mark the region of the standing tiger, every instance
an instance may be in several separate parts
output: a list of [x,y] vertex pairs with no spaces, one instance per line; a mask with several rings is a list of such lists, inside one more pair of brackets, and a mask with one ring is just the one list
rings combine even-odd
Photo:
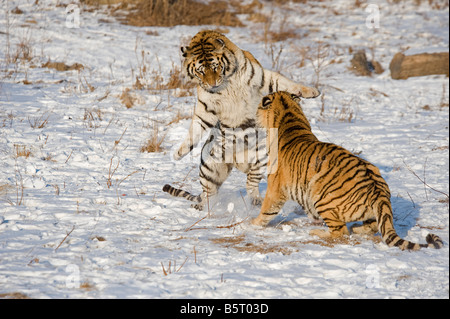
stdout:
[[319,91],[314,88],[305,86],[294,82],[277,73],[264,69],[252,54],[239,48],[221,33],[214,31],[201,31],[194,36],[187,47],[180,48],[184,57],[183,70],[191,80],[197,83],[197,94],[198,98],[188,135],[174,155],[174,160],[179,160],[189,153],[198,143],[207,130],[214,128],[202,149],[200,168],[200,181],[203,191],[201,195],[195,196],[183,190],[167,185],[162,189],[172,195],[186,198],[197,203],[194,207],[202,209],[208,197],[216,194],[219,188],[229,175],[233,167],[237,168],[247,174],[247,191],[254,205],[262,202],[258,188],[266,163],[266,157],[261,157],[254,160],[237,161],[239,154],[235,154],[232,161],[217,160],[217,156],[210,156],[221,147],[219,142],[225,134],[227,140],[234,144],[238,140],[246,140],[245,153],[257,153],[250,148],[257,146],[251,144],[247,137],[255,133],[255,122],[257,105],[263,96],[275,91],[283,90],[300,95],[306,98],[312,98],[319,95]]
[[[397,234],[393,225],[393,215],[390,200],[390,192],[387,184],[380,174],[378,168],[341,147],[334,144],[320,142],[312,132],[310,125],[295,97],[285,92],[277,92],[263,98],[257,112],[257,122],[267,129],[277,129],[277,134],[268,137],[268,143],[277,145],[277,147],[269,147],[269,166],[277,165],[276,171],[268,176],[268,188],[259,216],[251,222],[255,225],[266,226],[277,214],[286,201],[291,199],[297,201],[311,217],[323,219],[329,230],[313,229],[310,234],[323,238],[338,237],[348,233],[346,222],[363,221],[363,225],[352,229],[356,233],[380,232],[383,240],[389,247],[396,246],[403,250],[417,250],[423,247],[441,248],[443,244],[441,238],[432,234],[427,235],[426,240],[428,244],[417,244],[401,239]],[[274,157],[272,152],[278,152]]]

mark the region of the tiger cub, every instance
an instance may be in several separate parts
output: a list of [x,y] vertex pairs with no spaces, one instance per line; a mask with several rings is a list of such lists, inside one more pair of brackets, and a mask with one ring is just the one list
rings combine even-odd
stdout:
[[[188,46],[181,48],[183,58],[183,70],[191,80],[197,84],[197,101],[188,135],[174,155],[174,160],[179,160],[188,154],[198,143],[207,131],[212,131],[201,152],[200,169],[200,181],[203,191],[201,195],[195,196],[183,190],[175,188],[169,185],[164,186],[163,191],[175,196],[186,198],[197,203],[194,207],[202,209],[208,197],[216,194],[219,188],[229,175],[233,167],[247,174],[247,192],[252,199],[254,205],[262,202],[259,191],[259,183],[263,176],[266,163],[265,157],[248,159],[247,154],[257,154],[256,146],[264,149],[264,145],[258,145],[249,141],[249,136],[255,136],[255,123],[257,106],[263,96],[278,90],[283,90],[300,95],[306,98],[312,98],[320,95],[318,90],[292,81],[275,72],[264,69],[251,53],[242,50],[221,33],[214,31],[200,31],[191,40]],[[220,153],[223,145],[227,144],[229,149],[236,149],[235,144],[244,141],[246,147],[240,148],[244,154],[235,154],[228,159],[220,159],[216,153]],[[225,136],[227,140],[223,143]]]
[[[314,218],[321,218],[328,227],[327,231],[319,229],[312,230],[310,234],[323,238],[338,237],[349,233],[346,222],[363,221],[363,225],[354,228],[354,232],[363,233],[380,231],[384,242],[390,247],[396,246],[403,250],[417,250],[423,247],[441,248],[443,243],[440,237],[430,234],[426,237],[427,244],[417,244],[401,239],[396,233],[393,223],[393,215],[390,200],[390,192],[387,184],[380,174],[378,168],[341,147],[333,144],[320,142],[312,132],[310,125],[295,97],[285,92],[278,92],[264,97],[258,108],[258,123],[267,129],[272,128],[277,129],[277,136],[269,136],[267,143],[278,143],[276,148],[269,148],[270,165],[277,165],[276,171],[268,176],[268,189],[259,216],[251,222],[255,225],[265,226],[274,218],[287,200],[295,200]],[[272,152],[277,152],[277,156],[273,156]]]

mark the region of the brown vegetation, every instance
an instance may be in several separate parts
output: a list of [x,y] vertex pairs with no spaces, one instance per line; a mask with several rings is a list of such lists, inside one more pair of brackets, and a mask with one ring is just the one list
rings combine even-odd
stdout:
[[192,0],[149,0],[145,1],[136,1],[130,5],[126,4],[126,8],[128,12],[125,16],[120,17],[120,11],[116,12],[122,22],[130,25],[139,26],[163,26],[188,25],[211,25],[234,26],[243,26],[242,22],[238,19],[236,11],[231,7],[227,1],[219,0],[210,1],[207,5],[203,2]]
[[381,242],[381,236],[366,236],[354,238],[347,236],[339,238],[319,239],[311,236],[311,239],[304,241],[290,241],[282,243],[271,244],[261,241],[257,243],[253,241],[246,241],[245,235],[237,235],[239,236],[234,236],[215,238],[209,240],[215,244],[218,244],[226,248],[232,248],[242,252],[247,252],[264,254],[273,253],[280,253],[284,255],[289,255],[295,252],[298,252],[301,246],[309,244],[332,248],[336,245],[349,245],[353,246],[362,244],[360,239],[366,239],[377,243]]
[[54,69],[58,71],[62,71],[79,70],[83,69],[85,67],[81,64],[77,63],[71,64],[73,65],[68,65],[62,62],[53,62],[49,61],[42,65],[42,67],[46,68],[50,68]]
[[15,158],[22,157],[29,158],[32,153],[30,149],[25,145],[18,144],[14,144],[15,156]]
[[215,244],[219,244],[227,248],[233,248],[241,252],[249,252],[265,254],[272,253],[280,253],[284,255],[289,255],[293,252],[298,250],[292,248],[295,244],[295,242],[286,243],[280,244],[273,244],[245,242],[245,235],[241,235],[239,236],[230,237],[214,238],[210,240]]
[[161,146],[164,141],[166,135],[160,136],[159,135],[159,130],[156,124],[153,128],[153,132],[151,136],[150,137],[140,149],[142,153],[146,152],[150,153],[155,152],[160,152],[163,150],[162,146]]
[[120,98],[120,100],[126,107],[127,108],[132,108],[136,100],[136,97],[131,94],[129,88],[125,88],[119,98]]
[[0,299],[30,299],[30,297],[25,294],[24,294],[20,292],[10,292],[8,293],[1,293],[0,295]]

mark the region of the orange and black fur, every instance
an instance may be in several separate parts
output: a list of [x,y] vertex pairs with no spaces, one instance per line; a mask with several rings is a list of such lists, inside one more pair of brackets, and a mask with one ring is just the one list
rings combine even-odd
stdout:
[[[427,244],[416,244],[400,238],[394,228],[389,188],[377,167],[335,144],[320,142],[312,132],[310,125],[295,97],[287,92],[278,92],[264,97],[258,109],[258,123],[267,129],[272,128],[278,129],[277,136],[268,137],[267,144],[273,144],[275,138],[278,145],[276,149],[269,147],[269,166],[276,162],[277,170],[268,176],[268,188],[259,216],[251,222],[255,225],[265,226],[276,216],[286,201],[291,199],[297,201],[310,216],[323,219],[329,230],[316,229],[311,231],[311,235],[317,235],[323,238],[338,237],[349,233],[346,222],[363,221],[363,225],[352,229],[356,233],[381,232],[382,240],[389,246],[396,246],[403,250],[417,250],[423,247],[442,248],[443,242],[437,235],[429,234],[426,238]],[[277,152],[277,157],[270,153]]]

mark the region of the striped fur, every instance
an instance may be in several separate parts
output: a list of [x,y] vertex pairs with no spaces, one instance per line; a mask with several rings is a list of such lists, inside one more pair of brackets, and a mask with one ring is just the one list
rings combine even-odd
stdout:
[[423,247],[442,248],[443,242],[437,235],[429,234],[426,238],[427,244],[416,244],[400,238],[394,229],[389,187],[379,172],[378,168],[341,147],[333,144],[320,142],[312,133],[310,125],[301,108],[292,95],[285,92],[278,92],[263,98],[258,110],[258,121],[264,128],[278,128],[278,170],[268,177],[268,188],[259,216],[251,222],[256,225],[265,226],[273,219],[287,200],[291,199],[298,202],[308,214],[316,218],[322,218],[328,227],[328,232],[317,228],[310,233],[322,237],[338,237],[349,233],[346,222],[363,221],[363,225],[352,229],[355,233],[380,232],[383,240],[389,247],[396,246],[403,250],[417,250]]
[[[259,159],[255,162],[248,161],[244,163],[237,161],[218,161],[214,156],[208,156],[207,149],[216,149],[221,147],[218,142],[220,133],[236,131],[235,141],[252,133],[250,131],[255,129],[256,110],[259,102],[263,96],[277,90],[283,90],[298,94],[307,98],[319,96],[318,90],[294,82],[274,72],[262,68],[259,62],[250,53],[239,48],[222,34],[214,31],[202,31],[193,37],[189,45],[181,48],[184,59],[183,68],[188,77],[197,84],[197,102],[188,135],[174,155],[174,160],[179,160],[188,154],[198,143],[208,130],[212,131],[203,148],[200,169],[200,181],[203,191],[201,195],[202,201],[196,207],[201,209],[207,197],[216,194],[219,188],[229,175],[233,167],[237,168],[247,174],[247,190],[253,202],[257,204],[261,202],[258,186],[263,174],[261,168],[266,164]],[[176,193],[176,189],[168,193]],[[253,148],[261,146],[251,145]]]
[[201,198],[198,194],[198,196],[193,195],[190,193],[181,189],[178,189],[168,184],[167,184],[163,186],[163,191],[168,193],[176,197],[182,197],[187,199],[188,200],[199,203],[201,202]]

